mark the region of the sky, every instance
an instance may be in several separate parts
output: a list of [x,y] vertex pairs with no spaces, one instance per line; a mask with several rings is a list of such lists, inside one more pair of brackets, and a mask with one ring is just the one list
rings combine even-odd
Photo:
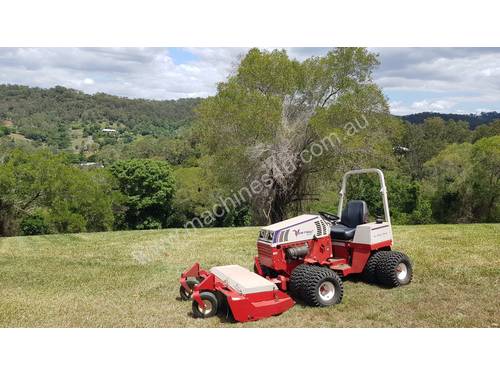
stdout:
[[[235,70],[239,60],[249,48],[0,48],[0,84],[19,84],[47,88],[59,85],[76,89],[89,93],[102,92],[132,98],[161,99],[176,99],[186,97],[206,97],[216,93],[216,86]],[[500,112],[500,48],[369,48],[379,55],[380,64],[374,72],[374,80],[383,90],[390,104],[391,113],[399,115],[428,111],[447,113],[476,113],[496,110]],[[313,56],[323,56],[330,48],[286,48],[290,57],[300,60]]]

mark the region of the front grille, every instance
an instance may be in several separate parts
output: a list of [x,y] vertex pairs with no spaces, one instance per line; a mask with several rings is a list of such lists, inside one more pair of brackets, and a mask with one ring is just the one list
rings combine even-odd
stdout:
[[323,236],[327,234],[327,229],[326,225],[323,220],[319,220],[315,222],[316,227],[317,231],[317,236]]
[[258,243],[257,246],[259,258],[264,257],[268,258],[272,258],[273,254],[273,250],[271,246],[260,243]]

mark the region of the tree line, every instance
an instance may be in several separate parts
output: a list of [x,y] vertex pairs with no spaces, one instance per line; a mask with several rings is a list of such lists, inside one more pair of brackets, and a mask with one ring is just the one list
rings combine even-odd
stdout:
[[500,119],[500,113],[495,111],[489,112],[483,112],[475,114],[461,114],[453,113],[447,114],[432,112],[424,112],[401,116],[402,119],[409,122],[413,124],[418,124],[423,123],[427,119],[435,117],[438,117],[446,121],[450,120],[468,122],[470,129],[474,130],[478,126],[495,121]]
[[[393,221],[400,224],[496,222],[500,219],[499,187],[500,167],[500,119],[472,127],[468,121],[433,116],[413,124],[390,114],[386,98],[371,77],[378,64],[377,56],[362,48],[336,48],[323,57],[313,57],[301,62],[290,58],[284,50],[264,51],[252,49],[241,60],[237,69],[226,81],[219,84],[215,95],[204,100],[160,102],[123,99],[101,94],[91,96],[63,88],[45,90],[14,86],[0,86],[0,203],[0,233],[4,235],[180,227],[198,217],[205,226],[257,225],[277,221],[296,214],[321,210],[336,212],[341,176],[348,169],[374,167],[384,169]],[[375,179],[361,176],[350,180],[349,199],[365,199],[373,215],[382,214],[382,206]],[[243,188],[249,188],[265,175],[266,181],[255,194],[249,194],[230,206],[223,202]],[[301,157],[329,137],[335,140],[334,147],[323,148],[307,161]],[[35,139],[27,129],[43,130],[47,138]],[[75,134],[87,143],[79,149],[67,145],[75,142]],[[111,126],[115,131],[103,135],[103,126]]]

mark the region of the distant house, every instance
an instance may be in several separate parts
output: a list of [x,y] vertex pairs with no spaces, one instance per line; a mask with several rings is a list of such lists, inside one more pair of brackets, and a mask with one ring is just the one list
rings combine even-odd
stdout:
[[117,130],[109,128],[106,128],[102,129],[102,132],[109,133],[113,133],[117,132]]
[[393,149],[395,153],[399,153],[402,154],[407,153],[411,150],[409,148],[402,146],[395,146]]
[[92,169],[95,168],[104,168],[104,167],[102,163],[94,162],[83,162],[78,164],[82,168]]

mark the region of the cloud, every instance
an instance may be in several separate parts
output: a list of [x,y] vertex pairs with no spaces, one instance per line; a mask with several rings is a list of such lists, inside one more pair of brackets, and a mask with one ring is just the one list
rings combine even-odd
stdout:
[[390,101],[389,104],[391,108],[391,113],[398,115],[403,115],[411,113],[420,112],[452,112],[457,103],[449,100],[436,100],[434,101],[424,100],[412,102],[410,105],[406,105],[401,101]]
[[446,100],[442,100],[432,101],[422,100],[424,101],[420,101],[414,102],[411,107],[417,110],[432,111],[439,111],[448,110],[454,106],[455,104],[454,102]]
[[239,52],[228,49],[200,49],[193,52],[197,60],[188,63],[176,64],[166,48],[0,48],[0,83],[23,84],[32,86],[47,87],[62,85],[82,90],[88,93],[102,92],[135,98],[160,99],[174,99],[184,97],[208,96],[215,93],[216,83],[225,79],[231,70],[231,63]]
[[[420,111],[453,112],[476,112],[481,108],[491,108],[499,110],[500,100],[500,48],[381,48],[372,50],[378,53],[381,63],[374,76],[376,83],[380,85],[390,100],[391,111],[396,114],[405,114]],[[415,97],[421,98],[416,101]]]
[[[24,84],[29,86],[50,87],[61,85],[81,90],[88,93],[102,92],[134,98],[161,99],[174,99],[184,97],[204,97],[215,94],[217,83],[223,81],[236,69],[239,60],[249,48],[22,48],[0,48],[0,83]],[[462,111],[471,112],[486,108],[499,110],[500,98],[500,48],[370,48],[372,52],[378,53],[381,63],[374,73],[375,82],[381,86],[389,100],[392,113],[401,114],[423,111],[454,112]],[[325,55],[330,48],[326,47],[311,48],[287,48],[288,55],[301,61],[311,56]]]

